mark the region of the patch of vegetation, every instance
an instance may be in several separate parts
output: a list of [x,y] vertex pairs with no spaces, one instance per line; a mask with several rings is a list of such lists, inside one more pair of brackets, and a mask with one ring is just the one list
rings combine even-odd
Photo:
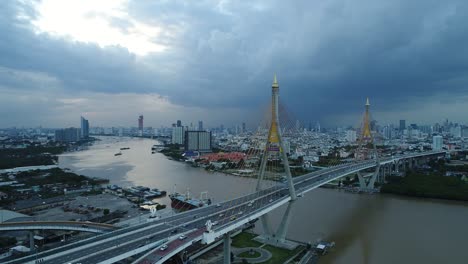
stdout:
[[273,254],[271,259],[267,261],[262,263],[263,264],[272,264],[283,263],[290,258],[297,254],[305,248],[302,246],[297,247],[296,249],[291,251],[286,249],[279,248],[268,245],[266,245],[262,248],[266,250]]
[[160,151],[162,153],[168,157],[169,157],[175,160],[182,160],[183,158],[182,153],[180,149],[180,145],[176,144],[168,144],[170,145],[165,145],[166,148]]
[[17,174],[17,180],[24,183],[28,186],[45,185],[50,184],[61,183],[66,184],[70,186],[80,186],[83,182],[87,181],[89,185],[94,185],[96,184],[94,180],[82,175],[79,175],[72,172],[67,172],[59,168],[55,168],[47,170],[37,170],[21,172]]
[[258,247],[262,245],[261,243],[254,240],[253,240],[257,235],[249,233],[243,232],[234,237],[231,244],[234,247],[242,248],[247,247]]
[[468,201],[468,183],[465,182],[457,177],[442,176],[442,174],[436,173],[428,174],[426,175],[421,173],[409,172],[406,177],[391,177],[387,178],[388,182],[381,187],[381,192],[386,193],[391,193],[411,196],[429,198],[433,198]]
[[50,165],[55,164],[57,158],[55,155],[65,152],[65,147],[49,146],[50,147],[36,146],[32,146],[27,148],[21,149],[0,149],[0,169],[6,169],[10,168],[27,166]]
[[7,236],[5,237],[0,237],[0,249],[7,248],[11,247],[16,245],[17,241],[15,237],[11,237]]

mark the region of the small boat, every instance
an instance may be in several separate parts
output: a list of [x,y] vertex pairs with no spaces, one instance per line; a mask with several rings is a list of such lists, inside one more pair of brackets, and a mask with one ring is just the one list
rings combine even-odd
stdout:
[[119,153],[115,153],[114,156],[118,156],[122,155],[122,152],[117,152]]
[[120,150],[127,150],[131,148],[129,147],[122,147],[124,148],[120,148]]

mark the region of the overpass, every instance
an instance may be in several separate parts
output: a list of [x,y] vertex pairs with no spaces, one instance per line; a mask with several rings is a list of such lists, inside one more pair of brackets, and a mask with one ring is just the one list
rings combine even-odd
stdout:
[[[170,217],[117,230],[58,248],[37,254],[37,258],[41,259],[43,263],[113,263],[131,256],[150,251],[136,263],[162,263],[183,250],[194,242],[211,243],[216,239],[224,237],[225,241],[229,242],[229,238],[226,234],[246,224],[291,201],[287,185],[278,185],[233,199],[219,204],[187,211]],[[329,182],[348,175],[375,168],[379,165],[374,160],[367,160],[338,165],[293,178],[294,186],[298,193],[306,193]],[[388,164],[396,164],[413,160],[439,157],[445,155],[445,151],[429,151],[385,158],[380,160],[380,166]],[[35,263],[35,255],[15,260],[6,263]],[[218,223],[207,232],[206,224],[208,220]],[[166,250],[158,249],[163,243],[168,246]],[[179,234],[184,234],[187,238],[182,240],[178,239]]]
[[23,231],[46,230],[65,230],[86,232],[97,233],[99,234],[108,232],[117,229],[115,226],[107,224],[88,222],[64,221],[29,221],[25,222],[8,222],[0,223],[0,231]]

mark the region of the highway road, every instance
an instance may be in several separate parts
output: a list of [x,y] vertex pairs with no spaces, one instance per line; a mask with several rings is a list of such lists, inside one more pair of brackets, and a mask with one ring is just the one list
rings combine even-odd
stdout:
[[[216,224],[212,230],[221,230],[240,221],[244,221],[256,213],[272,207],[276,203],[290,199],[287,184],[279,184],[273,187],[217,204],[184,212],[162,219],[125,228],[82,241],[77,242],[63,247],[37,254],[37,259],[41,259],[43,264],[62,263],[74,263],[91,264],[105,261],[122,259],[143,252],[152,252],[147,256],[153,261],[157,258],[180,251],[183,245],[201,239],[207,219]],[[312,190],[330,181],[358,171],[368,169],[376,166],[375,161],[362,161],[334,166],[294,178],[293,182],[297,193],[304,193]],[[32,256],[8,262],[8,264],[35,263],[36,256]],[[413,157],[414,155],[391,157],[380,160],[381,164],[393,162],[398,159]],[[182,233],[187,234],[188,238],[178,242],[178,236]],[[158,247],[164,243],[168,244],[168,248],[162,251]],[[143,259],[141,263],[145,263]]]

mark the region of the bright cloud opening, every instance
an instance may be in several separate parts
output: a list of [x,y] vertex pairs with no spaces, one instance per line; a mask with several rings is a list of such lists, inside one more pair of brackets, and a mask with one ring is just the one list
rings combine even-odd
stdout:
[[102,0],[98,1],[88,0],[73,1],[53,0],[45,0],[35,5],[35,8],[39,14],[38,19],[32,22],[35,27],[37,33],[46,33],[57,36],[65,36],[75,41],[92,43],[96,43],[103,48],[110,46],[121,46],[128,49],[132,53],[142,56],[152,52],[160,52],[166,49],[164,45],[154,42],[160,36],[161,28],[147,24],[130,17],[126,9],[128,0]]

